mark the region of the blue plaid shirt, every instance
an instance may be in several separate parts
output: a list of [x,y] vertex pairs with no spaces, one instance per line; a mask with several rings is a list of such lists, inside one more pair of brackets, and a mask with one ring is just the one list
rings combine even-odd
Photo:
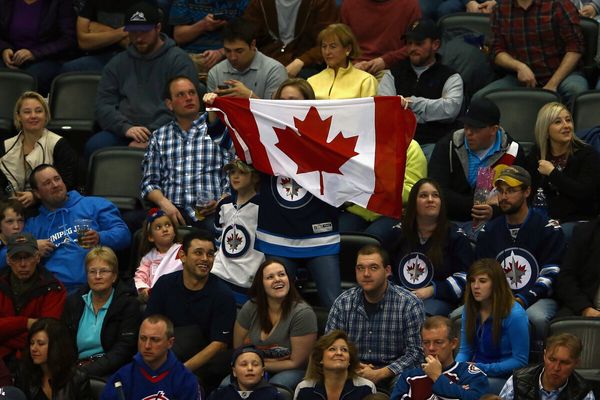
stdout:
[[221,147],[209,136],[206,122],[207,114],[205,113],[193,122],[192,126],[188,132],[183,131],[175,120],[160,128],[152,134],[142,163],[143,171],[143,176],[141,184],[141,193],[144,198],[153,190],[160,190],[164,196],[177,206],[186,209],[192,217],[198,191],[202,190],[211,191],[215,199],[219,199],[222,193],[228,190],[228,183],[226,175],[223,171],[223,166],[231,160],[231,154]]
[[344,292],[336,299],[329,313],[325,331],[327,332],[337,329],[345,331],[358,348],[359,358],[361,362],[381,367],[387,366],[396,376],[406,370],[419,367],[424,358],[421,342],[420,332],[424,319],[425,314],[423,304],[418,298],[405,289],[389,282],[383,299],[378,304],[377,311],[370,320],[364,307],[364,295],[361,287],[355,287]]

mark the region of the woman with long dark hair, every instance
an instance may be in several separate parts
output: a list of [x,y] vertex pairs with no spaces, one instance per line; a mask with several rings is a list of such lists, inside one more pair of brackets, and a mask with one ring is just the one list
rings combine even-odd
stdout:
[[515,301],[513,294],[507,282],[505,273],[496,259],[481,259],[474,262],[470,268],[467,277],[467,288],[465,292],[465,304],[462,316],[460,351],[456,358],[457,362],[472,362],[488,376],[491,392],[498,393],[513,370],[527,365],[529,350],[529,328],[527,315],[519,303]]
[[426,313],[430,315],[448,315],[452,309],[458,306],[463,295],[467,269],[474,260],[473,250],[466,236],[460,228],[448,221],[446,211],[446,205],[439,185],[435,180],[424,178],[415,183],[410,192],[398,239],[393,249],[394,261],[394,276],[398,283],[413,291],[415,295],[423,300]]
[[270,382],[282,385],[292,390],[301,381],[304,374],[304,367],[308,359],[310,351],[317,337],[317,322],[315,313],[310,306],[303,301],[289,277],[285,267],[280,261],[269,259],[262,263],[256,273],[250,292],[251,299],[243,306],[238,315],[234,328],[234,348],[247,344],[252,344],[263,351],[265,360],[264,370],[271,375]]
[[44,318],[36,321],[29,330],[29,346],[25,348],[19,370],[15,380],[15,386],[24,392],[28,400],[92,400],[92,397],[89,380],[86,373],[75,368],[76,354],[69,334],[65,326],[59,321],[49,318]]
[[356,347],[349,339],[346,333],[340,330],[333,330],[319,339],[312,350],[305,378],[296,388],[294,400],[308,400],[333,399],[356,400],[362,399],[370,394],[375,393],[375,385],[370,381],[357,375],[356,371],[360,363]]

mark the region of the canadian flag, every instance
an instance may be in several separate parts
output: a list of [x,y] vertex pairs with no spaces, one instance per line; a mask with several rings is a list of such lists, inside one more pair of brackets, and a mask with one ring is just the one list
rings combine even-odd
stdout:
[[336,207],[350,201],[381,214],[398,218],[402,211],[402,192],[407,148],[411,141],[416,127],[416,120],[413,112],[402,109],[399,97],[382,97],[324,101],[292,101],[228,98],[219,97],[215,101],[213,111],[221,111],[220,117],[229,128],[238,156],[264,173],[290,177],[315,196]]

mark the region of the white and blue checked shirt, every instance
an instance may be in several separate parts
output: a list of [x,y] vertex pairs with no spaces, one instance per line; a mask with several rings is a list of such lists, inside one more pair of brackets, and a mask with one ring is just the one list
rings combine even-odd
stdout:
[[209,135],[206,120],[208,114],[204,113],[193,122],[192,126],[188,132],[183,131],[175,120],[158,129],[152,134],[142,163],[143,171],[141,186],[141,193],[144,198],[153,190],[160,190],[165,197],[178,207],[187,209],[192,217],[198,191],[203,190],[212,192],[214,198],[218,200],[224,191],[228,191],[228,181],[226,175],[223,171],[223,166],[231,160],[232,155],[213,140]]
[[329,313],[325,331],[329,332],[336,329],[345,331],[358,348],[359,358],[362,363],[372,364],[378,367],[387,366],[396,376],[406,370],[419,367],[424,358],[421,342],[420,330],[424,321],[425,314],[422,301],[405,289],[389,282],[383,299],[378,304],[377,311],[370,320],[364,307],[364,295],[361,287],[357,287],[347,290],[336,299]]

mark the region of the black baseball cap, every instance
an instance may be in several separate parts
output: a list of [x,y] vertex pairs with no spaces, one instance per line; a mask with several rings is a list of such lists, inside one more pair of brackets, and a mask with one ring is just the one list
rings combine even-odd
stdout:
[[412,24],[407,31],[404,36],[405,40],[410,40],[420,42],[428,38],[433,40],[441,38],[441,34],[440,30],[438,26],[433,20],[429,19],[420,19]]
[[482,128],[494,125],[499,125],[500,121],[500,111],[494,102],[486,98],[480,98],[472,100],[465,114],[461,119],[464,124],[476,128]]
[[35,254],[38,250],[37,240],[34,236],[29,233],[24,232],[22,233],[17,233],[12,235],[7,238],[7,255],[10,257],[18,253]]
[[144,1],[141,1],[131,6],[127,11],[125,21],[124,30],[128,32],[146,32],[152,30],[161,20],[158,7],[150,4]]
[[251,345],[243,345],[234,350],[231,360],[231,366],[234,366],[236,361],[239,356],[245,353],[254,353],[258,355],[261,360],[263,365],[264,365],[264,353],[259,349],[253,345],[249,344]]

